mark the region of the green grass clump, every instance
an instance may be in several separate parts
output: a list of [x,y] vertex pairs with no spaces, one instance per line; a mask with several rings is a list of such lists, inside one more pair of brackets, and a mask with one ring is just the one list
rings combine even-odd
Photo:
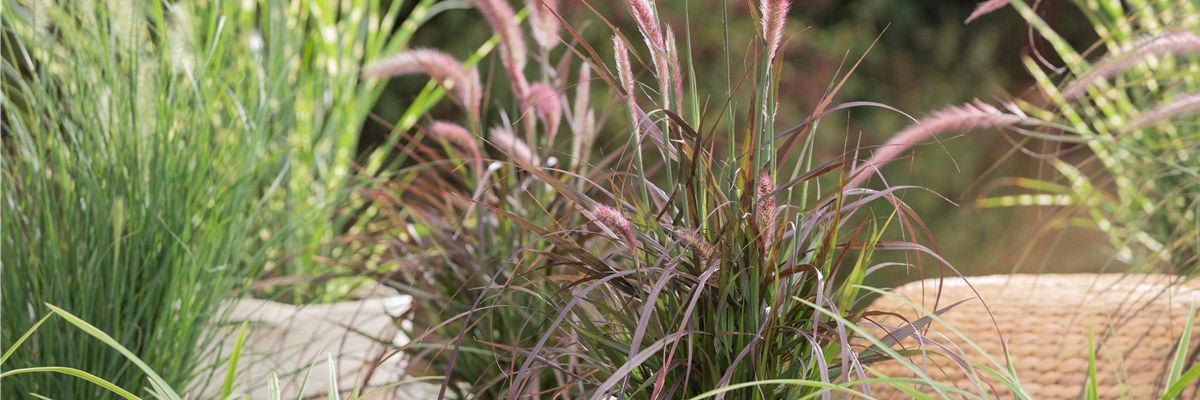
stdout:
[[[1045,223],[1042,236],[1060,236],[1071,226],[1104,231],[1112,251],[1112,259],[1126,265],[1113,268],[1191,274],[1200,254],[1200,227],[1197,223],[1200,189],[1200,162],[1195,154],[1200,145],[1197,134],[1200,86],[1195,78],[1200,66],[1200,37],[1194,33],[1199,24],[1195,3],[1166,0],[1156,1],[1078,2],[1079,8],[1092,24],[1100,40],[1081,52],[1070,45],[1025,2],[1014,0],[1009,4],[1051,45],[1062,64],[1054,65],[1028,54],[1021,60],[1038,83],[1031,99],[1019,99],[1014,103],[1028,115],[1026,122],[1043,127],[1035,131],[1017,129],[1033,138],[1046,139],[1059,145],[1049,163],[1059,174],[1054,178],[1008,180],[993,187],[1007,186],[1019,194],[995,196],[979,201],[981,206],[1009,206],[1018,205],[1067,206]],[[1082,147],[1091,153],[1081,161],[1071,161]]]
[[[813,135],[822,116],[865,103],[832,104],[843,77],[815,110],[788,129],[776,130],[775,109],[787,2],[771,1],[761,12],[759,41],[750,46],[746,71],[727,70],[727,91],[709,96],[697,92],[686,23],[679,32],[659,23],[651,3],[633,0],[630,6],[643,38],[613,32],[614,59],[606,59],[610,46],[591,43],[536,2],[529,7],[529,19],[535,38],[552,30],[563,39],[527,51],[517,15],[503,2],[480,0],[472,2],[498,35],[468,61],[429,50],[400,54],[366,68],[380,75],[428,74],[460,107],[456,119],[413,122],[417,133],[407,137],[406,117],[398,126],[412,167],[386,177],[371,194],[386,216],[369,226],[373,236],[349,238],[361,252],[376,251],[381,260],[370,273],[417,297],[420,309],[413,332],[418,338],[403,350],[445,372],[448,392],[465,385],[472,396],[511,398],[533,394],[579,398],[801,398],[837,392],[866,392],[865,380],[875,378],[866,364],[898,356],[895,352],[856,346],[860,316],[854,311],[876,251],[912,251],[914,263],[947,264],[924,245],[919,220],[893,192],[906,188],[856,189],[842,184],[863,172],[848,155],[822,162],[813,155]],[[597,139],[598,126],[591,88],[597,82],[611,90],[605,108],[624,110],[626,135]],[[500,78],[474,82],[473,65],[494,44],[499,51],[492,65],[502,66],[513,96],[475,99],[473,86],[493,95]],[[534,58],[539,79],[526,78],[526,54],[541,54]],[[902,229],[909,242],[884,241],[883,233]],[[923,382],[882,377],[882,382],[911,386]],[[961,390],[925,382],[941,395]],[[633,60],[639,60],[648,71],[634,71]],[[501,110],[489,115],[489,104],[500,104]],[[742,55],[725,55],[726,66]],[[630,51],[645,41],[649,50]],[[490,152],[500,159],[479,160]]]
[[[210,380],[201,349],[218,338],[209,324],[220,316],[220,302],[266,270],[275,275],[311,275],[327,267],[316,262],[344,218],[329,217],[344,194],[359,129],[381,88],[358,80],[358,69],[365,60],[400,49],[424,15],[393,32],[401,1],[384,10],[378,0],[340,1],[167,2],[130,0],[38,2],[3,2],[2,25],[3,124],[2,233],[3,344],[15,342],[19,327],[32,325],[50,302],[89,321],[159,371],[164,381],[179,389]],[[42,328],[63,334],[34,337],[9,359],[5,367],[22,368],[52,365],[89,371],[137,394],[146,386],[145,375],[109,347],[91,345],[55,319]],[[99,388],[69,377],[22,375],[5,379],[0,397],[17,398],[33,393],[52,398],[108,398]],[[321,298],[324,287],[312,285],[293,301]]]

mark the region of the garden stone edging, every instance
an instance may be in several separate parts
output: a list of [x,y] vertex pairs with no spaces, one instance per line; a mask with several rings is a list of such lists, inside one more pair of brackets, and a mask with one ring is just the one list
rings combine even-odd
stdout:
[[[995,319],[995,324],[978,298],[967,301],[941,315],[946,322],[960,331],[1000,363],[1005,362],[1000,337],[995,333],[998,324],[1022,385],[1035,400],[1080,399],[1088,368],[1088,320],[1094,321],[1098,374],[1099,399],[1120,399],[1125,392],[1131,400],[1156,399],[1163,393],[1164,371],[1168,368],[1192,305],[1200,293],[1197,282],[1180,283],[1185,277],[1168,275],[1065,274],[1061,275],[1002,275],[944,279],[937,307],[942,308],[961,300],[982,296]],[[928,375],[933,379],[975,393],[975,388],[966,378],[966,374],[945,357],[929,357]],[[906,284],[892,292],[932,311],[939,287],[937,278]],[[945,345],[947,337],[958,346],[948,347],[964,353],[968,361],[996,367],[946,327],[935,322],[927,336]],[[882,296],[871,305],[870,311],[894,311],[912,320],[919,317],[915,310],[894,298]],[[896,360],[872,366],[888,377],[916,377]],[[871,387],[874,397],[881,399],[911,398],[891,387],[877,384]],[[1014,398],[1006,387],[993,381],[1001,400]],[[894,326],[905,325],[896,318],[874,317],[875,321]],[[1192,385],[1180,395],[1180,399],[1197,398],[1196,385]],[[1190,354],[1196,350],[1200,329],[1193,329]],[[906,349],[918,349],[916,339],[909,338],[901,342]],[[920,356],[911,360],[918,367],[924,365]]]
[[[409,340],[395,328],[393,320],[411,307],[412,298],[406,294],[330,304],[309,305],[300,307],[257,299],[238,299],[225,303],[228,313],[219,336],[225,339],[219,342],[220,349],[211,349],[205,354],[219,355],[219,360],[227,360],[236,341],[238,329],[243,321],[250,322],[237,370],[233,391],[247,393],[252,400],[267,400],[266,384],[269,373],[274,372],[279,376],[282,398],[298,398],[301,394],[300,385],[309,366],[314,366],[301,396],[307,398],[326,395],[329,389],[328,354],[335,360],[339,391],[349,391],[367,375],[372,365],[392,351],[372,337],[400,346]],[[375,369],[365,387],[374,388],[398,381],[407,361],[402,354],[392,357]],[[416,382],[399,386],[393,393],[371,398],[403,400],[428,398],[431,393],[435,396],[440,383]],[[192,389],[201,392],[201,399],[218,399],[227,369],[223,364],[216,368],[207,387]],[[197,380],[204,381],[208,374]]]

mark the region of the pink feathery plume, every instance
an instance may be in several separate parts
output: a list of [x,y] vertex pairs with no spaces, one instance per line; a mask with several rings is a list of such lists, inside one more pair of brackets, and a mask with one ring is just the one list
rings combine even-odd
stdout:
[[762,13],[762,21],[765,44],[767,45],[768,60],[774,59],[781,41],[787,14],[791,4],[791,0],[761,0],[760,5],[760,9]]
[[871,176],[867,169],[877,169],[890,161],[903,151],[932,136],[949,131],[966,131],[988,127],[1015,125],[1022,120],[1022,116],[1005,113],[990,105],[976,99],[973,104],[969,103],[962,106],[952,106],[938,111],[901,131],[885,144],[879,148],[867,162],[853,172],[858,175],[846,185],[846,189],[858,187]]
[[1098,66],[1074,81],[1063,90],[1063,95],[1069,100],[1080,96],[1099,79],[1110,79],[1126,69],[1150,56],[1170,54],[1179,55],[1200,52],[1200,37],[1191,32],[1176,32],[1144,41],[1129,52],[1110,55],[1103,58],[1094,64]]
[[637,245],[631,223],[617,209],[602,204],[597,206],[593,213],[597,220],[622,237],[630,248],[636,251]]
[[617,36],[613,37],[616,66],[620,80],[626,96],[632,99],[635,93],[634,90],[635,88],[628,48]]
[[468,130],[461,126],[453,123],[442,121],[435,121],[429,128],[430,135],[436,139],[453,145],[464,151],[473,159],[475,169],[477,174],[483,174],[483,161],[481,152],[476,142],[474,137]]
[[719,256],[715,248],[697,231],[687,230],[679,232],[680,239],[684,246],[691,250],[701,261],[703,265],[707,266]]
[[773,240],[776,228],[776,203],[774,197],[763,199],[763,197],[774,192],[776,188],[774,180],[766,170],[763,170],[758,177],[757,188],[757,196],[759,200],[756,211],[758,227],[763,237],[763,244],[764,251],[770,247]]
[[1176,97],[1166,104],[1162,104],[1141,114],[1138,118],[1133,121],[1121,131],[1125,133],[1136,131],[1144,128],[1164,119],[1186,114],[1200,110],[1200,94],[1190,94]]
[[546,126],[547,143],[552,145],[561,121],[562,107],[560,96],[554,88],[544,83],[534,83],[529,90],[528,101]]
[[630,10],[634,17],[640,31],[644,37],[652,52],[656,50],[661,50],[664,46],[664,40],[656,19],[654,11],[648,0],[630,0],[629,3]]
[[1009,4],[1012,0],[988,0],[978,4],[976,8],[965,21],[964,24],[967,24],[976,19],[982,16],[990,13]]
[[579,81],[575,88],[575,99],[572,111],[572,122],[574,126],[575,134],[580,135],[587,133],[583,129],[585,121],[585,116],[589,108],[590,98],[590,93],[591,69],[587,63],[583,63],[580,67],[579,74]]
[[588,115],[589,115],[590,92],[591,70],[587,63],[582,63],[580,67],[578,83],[575,87],[575,98],[570,117],[568,121],[573,134],[571,144],[572,166],[577,165],[581,160],[585,146],[590,146],[594,135],[589,127]]
[[467,69],[453,57],[441,51],[431,49],[419,48],[406,51],[368,64],[363,69],[360,75],[366,78],[375,78],[387,76],[398,76],[424,73],[438,80],[443,86],[454,91],[464,106],[472,116],[478,116],[482,94],[480,79],[477,69],[473,68]]
[[493,145],[509,154],[510,156],[528,164],[533,164],[532,152],[526,143],[517,138],[510,127],[506,125],[496,125],[489,130]]
[[535,40],[542,49],[547,51],[554,48],[559,43],[558,36],[560,28],[560,23],[553,13],[557,13],[558,5],[558,0],[527,0],[526,2],[530,12],[530,20],[533,36]]
[[[633,77],[628,48],[625,45],[618,37],[613,36],[616,66],[621,83],[624,90],[631,114],[636,107],[635,98],[635,82]],[[634,123],[632,135],[640,141],[640,124]],[[630,118],[636,118],[633,114]]]
[[629,4],[630,10],[634,17],[640,31],[650,51],[651,59],[655,67],[655,71],[660,83],[660,94],[664,100],[663,109],[669,109],[670,89],[668,80],[670,72],[663,33],[659,26],[653,9],[648,0],[630,0]]
[[683,80],[676,43],[675,36],[672,30],[668,26],[667,33],[667,54],[671,68],[671,80],[674,85],[675,107],[681,114],[683,110]]
[[523,99],[527,95],[528,84],[524,74],[524,70],[526,63],[526,48],[522,32],[511,7],[506,0],[474,0],[475,5],[494,32],[500,37],[502,61],[509,76],[518,99]]

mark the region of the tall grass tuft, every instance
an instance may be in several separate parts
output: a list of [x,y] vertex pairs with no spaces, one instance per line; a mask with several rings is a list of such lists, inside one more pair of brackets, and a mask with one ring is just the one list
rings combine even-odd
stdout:
[[[474,162],[458,152],[426,146],[415,136],[405,146],[423,163],[378,180],[368,193],[387,216],[368,225],[372,236],[347,238],[353,254],[381,245],[386,256],[366,272],[418,298],[412,342],[399,350],[446,373],[443,392],[478,398],[774,398],[831,397],[831,391],[869,396],[870,362],[894,356],[885,343],[870,351],[855,346],[862,322],[853,310],[876,251],[912,251],[917,268],[930,259],[945,264],[918,233],[919,219],[893,193],[908,186],[877,190],[848,187],[850,157],[816,161],[811,147],[820,117],[857,104],[832,105],[835,89],[810,116],[777,133],[774,106],[788,1],[765,1],[761,26],[770,28],[750,49],[748,70],[728,73],[739,86],[712,96],[722,100],[705,104],[695,88],[687,25],[678,42],[672,30],[660,22],[652,1],[633,0],[627,4],[647,48],[635,49],[636,39],[613,31],[614,62],[606,62],[573,26],[562,24],[570,51],[582,65],[576,78],[565,76],[567,65],[541,71],[542,81],[530,84],[510,42],[516,37],[507,3],[481,0],[473,2],[496,33],[490,43],[500,44],[500,60],[511,80],[513,97],[485,100],[503,105],[499,120],[462,125],[497,158],[481,174],[460,167]],[[596,94],[584,82],[603,81],[627,119],[616,124],[617,150],[606,156],[592,150],[601,121],[591,122]],[[557,110],[539,109],[540,92],[554,90]],[[927,381],[882,379],[902,385],[925,384],[943,396],[946,388]],[[555,146],[554,132],[561,129],[573,139],[567,151]],[[904,229],[908,242],[883,241],[883,234]],[[560,112],[568,123],[562,127],[542,114]],[[633,60],[643,60],[652,73],[637,75]],[[744,108],[746,120],[733,121],[733,107]]]
[[[91,321],[160,371],[166,383],[182,388],[201,372],[199,345],[215,339],[207,328],[221,300],[260,269],[274,240],[256,241],[264,250],[249,247],[269,214],[262,205],[264,183],[280,178],[270,148],[277,145],[266,95],[278,83],[260,80],[255,63],[219,69],[225,58],[255,51],[221,33],[221,21],[180,28],[187,5],[129,3],[127,9],[83,14],[78,3],[65,3],[45,16],[52,23],[36,27],[18,13],[4,13],[4,137],[3,302],[3,342],[12,344],[20,332],[9,327],[31,326],[46,310],[42,303],[51,302]],[[36,336],[9,360],[5,367],[24,368],[50,365],[87,370],[138,394],[148,383],[144,374],[107,346],[89,345],[85,335],[55,319],[42,329],[59,334]],[[53,398],[110,398],[100,388],[72,377],[19,375],[4,380],[3,398],[20,398],[32,393]],[[189,47],[172,53],[168,48],[183,43]],[[232,80],[234,73],[253,78]],[[185,12],[205,16],[203,9]]]
[[1055,215],[1041,234],[1048,235],[1070,226],[1098,230],[1107,234],[1114,264],[1104,267],[1125,270],[1143,270],[1193,274],[1200,255],[1200,227],[1197,223],[1200,190],[1197,127],[1200,84],[1194,78],[1200,49],[1194,30],[1200,25],[1195,4],[1175,1],[1079,3],[1080,9],[1092,24],[1100,40],[1082,54],[1065,41],[1022,0],[1008,2],[1040,36],[1046,38],[1062,61],[1062,66],[1045,65],[1027,56],[1022,61],[1037,83],[1036,92],[1016,102],[1039,127],[1036,131],[1017,130],[1032,137],[1056,141],[1062,149],[1054,155],[1067,154],[1081,142],[1090,154],[1082,162],[1070,162],[1064,157],[1049,158],[1057,176],[1015,181],[1024,183],[1001,189],[1003,193],[985,193],[978,203],[983,206],[1037,205],[1073,207]]
[[[212,377],[199,351],[216,338],[210,323],[218,317],[219,303],[265,271],[274,275],[310,275],[326,267],[318,261],[341,218],[328,218],[349,174],[359,126],[378,93],[377,81],[359,85],[358,70],[363,60],[393,52],[410,37],[414,26],[392,32],[400,2],[384,10],[377,1],[317,2],[258,1],[180,3],[120,0],[103,7],[81,0],[29,6],[6,0],[0,15],[3,86],[2,106],[2,236],[3,344],[13,344],[19,332],[9,327],[32,326],[49,302],[91,322],[156,369],[171,386],[182,389],[205,385]],[[4,367],[62,366],[85,370],[138,394],[149,386],[144,374],[107,346],[92,343],[54,319],[42,328],[62,334],[34,337],[10,357]],[[32,393],[53,398],[109,398],[101,389],[70,377],[21,375],[5,378],[0,398],[20,398]],[[306,301],[330,291],[314,283],[312,292],[295,292],[294,301]]]

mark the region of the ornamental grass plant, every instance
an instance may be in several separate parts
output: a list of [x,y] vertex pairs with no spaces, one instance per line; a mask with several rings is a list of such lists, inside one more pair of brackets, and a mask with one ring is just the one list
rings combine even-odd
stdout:
[[[970,391],[934,383],[915,366],[919,379],[878,377],[869,370],[870,363],[901,356],[889,347],[930,320],[924,317],[880,342],[859,345],[874,314],[854,311],[865,294],[862,279],[876,269],[903,266],[873,262],[876,251],[909,251],[911,267],[930,277],[956,273],[930,246],[934,240],[895,192],[920,187],[857,188],[850,184],[886,160],[858,163],[853,148],[831,161],[815,158],[812,141],[822,117],[853,107],[886,105],[862,102],[834,104],[835,95],[854,69],[834,79],[823,102],[807,116],[786,116],[788,128],[777,128],[776,101],[780,71],[789,1],[765,0],[754,9],[759,34],[753,43],[725,43],[726,92],[698,93],[693,65],[689,23],[674,27],[660,23],[654,3],[638,0],[627,3],[638,32],[612,31],[613,39],[590,43],[558,13],[554,1],[530,1],[520,15],[504,0],[476,0],[471,3],[496,34],[467,59],[433,49],[413,49],[366,66],[364,78],[425,74],[433,79],[395,129],[410,166],[379,180],[361,195],[374,199],[383,217],[347,240],[347,254],[377,253],[380,261],[363,271],[417,298],[411,343],[397,350],[446,374],[442,393],[475,398],[559,397],[566,398],[829,398],[834,392],[869,395],[868,381],[924,385],[929,393],[986,397],[983,379]],[[422,116],[430,100],[442,93],[458,106],[454,118]],[[974,366],[950,352],[947,366],[977,377]],[[882,240],[884,232],[900,231],[906,241]],[[595,14],[603,27],[612,16]],[[526,25],[537,42],[527,45]],[[594,101],[606,93],[609,103]]]
[[[421,11],[402,28],[395,25],[401,4],[367,0],[327,1],[171,2],[127,0],[33,1],[4,1],[0,14],[3,87],[0,107],[3,141],[0,184],[3,267],[0,276],[3,305],[1,342],[7,348],[53,304],[90,322],[157,370],[167,384],[182,389],[205,385],[213,378],[201,350],[214,341],[221,302],[266,273],[303,282],[327,268],[328,242],[346,221],[333,212],[346,191],[358,129],[381,88],[358,80],[360,64],[403,47],[422,19]],[[58,366],[85,370],[140,396],[147,385],[144,373],[109,347],[90,342],[56,318],[8,358],[5,368]],[[4,378],[0,398],[104,399],[113,395],[77,378],[52,374],[21,374]],[[301,303],[334,295],[345,289],[313,283],[268,294]]]
[[[1037,225],[1035,238],[1056,242],[1077,229],[1100,231],[1107,238],[1110,257],[1102,270],[1162,272],[1193,276],[1200,253],[1200,229],[1196,224],[1200,179],[1195,152],[1200,145],[1193,131],[1200,104],[1195,74],[1200,69],[1197,6],[1191,2],[1167,1],[1077,2],[1100,39],[1081,51],[1070,45],[1023,0],[983,1],[968,22],[1009,6],[1028,22],[1031,34],[1045,40],[1054,52],[1024,54],[1021,61],[1037,85],[1018,97],[1005,100],[1000,108],[981,102],[942,109],[894,136],[867,164],[892,159],[917,143],[936,141],[933,135],[985,128],[1018,134],[1013,140],[1018,149],[1049,166],[1040,176],[997,179],[983,188],[976,207],[1036,206],[1049,210]],[[861,174],[852,184],[861,185],[869,176]],[[1022,261],[1031,255],[1032,245],[1023,250]]]

